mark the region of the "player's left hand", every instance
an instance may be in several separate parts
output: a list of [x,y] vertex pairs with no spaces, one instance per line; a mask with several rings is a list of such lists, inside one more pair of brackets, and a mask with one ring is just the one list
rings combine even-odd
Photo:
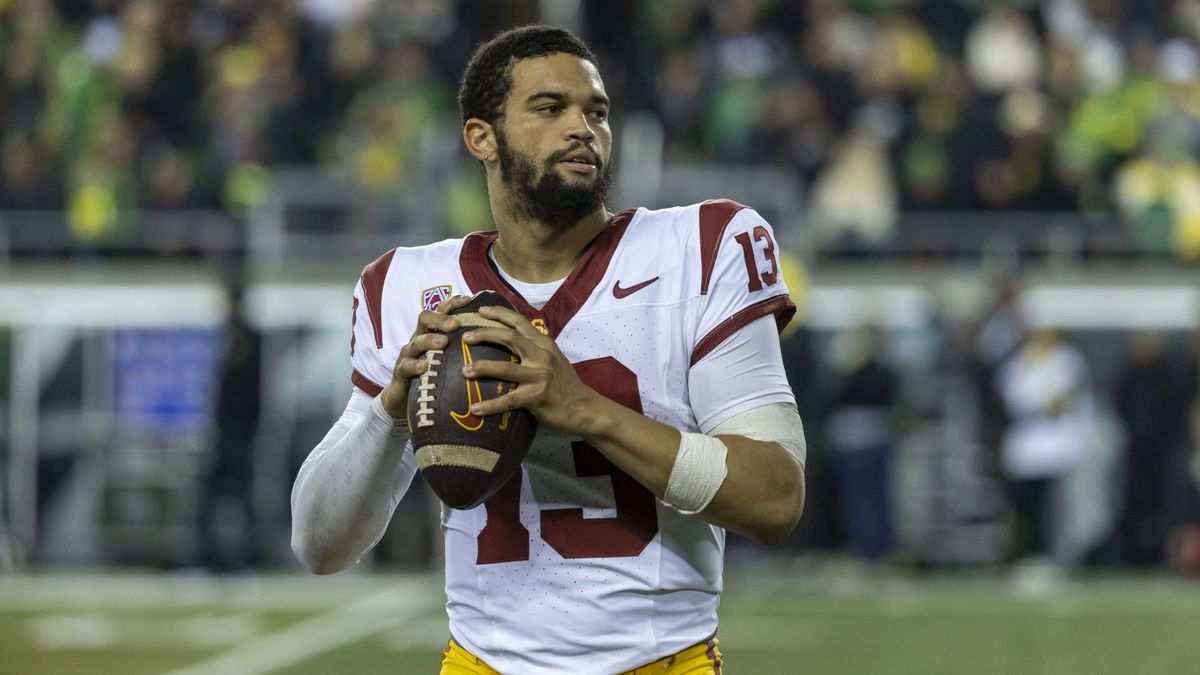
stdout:
[[585,413],[593,404],[593,398],[601,395],[581,381],[573,366],[550,337],[542,334],[521,314],[503,307],[488,306],[480,308],[479,313],[486,318],[502,323],[504,327],[476,327],[462,337],[467,344],[490,343],[504,345],[520,358],[520,363],[482,359],[462,368],[466,378],[493,378],[517,383],[517,387],[508,394],[472,405],[472,412],[483,416],[492,415],[519,408],[526,408],[543,424],[567,433],[581,433],[579,427],[589,416]]

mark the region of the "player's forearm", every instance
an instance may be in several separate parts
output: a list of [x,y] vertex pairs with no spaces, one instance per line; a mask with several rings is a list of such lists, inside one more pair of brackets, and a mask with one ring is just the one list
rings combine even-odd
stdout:
[[[715,498],[697,515],[704,520],[733,531],[764,545],[773,545],[790,533],[798,521],[803,507],[805,490],[803,469],[798,461],[777,444],[731,435],[720,435],[720,439],[728,449],[726,464],[728,472]],[[584,438],[607,458],[661,499],[665,493],[680,445],[680,431],[608,400],[604,399],[590,406]]]
[[301,467],[292,491],[292,548],[299,559],[312,571],[319,574],[329,574],[349,567],[380,538],[400,498],[407,488],[415,471],[415,464],[404,451],[408,433],[393,425],[376,401],[351,428],[338,430],[338,424],[317,447]]
[[778,543],[794,529],[802,513],[805,496],[804,468],[778,444],[732,435],[717,435],[728,448],[727,465],[729,474],[711,503],[700,515],[708,521],[748,537],[760,544],[770,546]]
[[597,394],[594,400],[586,405],[587,412],[578,418],[584,421],[580,435],[614,464],[649,490],[658,498],[662,497],[666,489],[680,441],[679,431]]

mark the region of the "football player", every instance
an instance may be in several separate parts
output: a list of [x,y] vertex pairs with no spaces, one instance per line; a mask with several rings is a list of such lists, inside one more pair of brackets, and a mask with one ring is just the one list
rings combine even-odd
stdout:
[[465,304],[467,295],[487,288],[504,294],[518,310],[482,309],[480,313],[503,326],[471,329],[465,343],[503,343],[521,362],[478,361],[464,368],[463,376],[516,381],[516,390],[470,408],[484,417],[523,407],[535,414],[541,428],[519,473],[481,506],[468,510],[442,509],[450,640],[441,673],[621,673],[653,665],[653,673],[721,672],[717,618],[727,528],[768,546],[788,535],[800,517],[804,499],[805,436],[783,369],[777,333],[796,311],[784,283],[771,227],[754,210],[724,199],[662,210],[632,209],[610,214],[604,202],[612,178],[610,104],[592,52],[564,29],[536,26],[507,31],[479,47],[466,68],[459,96],[464,144],[485,170],[495,230],[418,247],[393,249],[365,268],[354,292],[352,396],[344,413],[302,466],[292,492],[293,550],[312,571],[326,575],[350,566],[377,542],[417,470],[405,422],[409,382],[428,368],[422,354],[443,348],[458,322],[446,313]]

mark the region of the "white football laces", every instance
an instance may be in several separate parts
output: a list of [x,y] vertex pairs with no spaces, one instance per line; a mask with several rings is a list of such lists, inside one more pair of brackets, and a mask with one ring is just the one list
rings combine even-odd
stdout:
[[435,357],[445,352],[441,350],[431,350],[424,355],[428,365],[426,372],[421,376],[418,388],[419,395],[417,401],[419,405],[417,412],[418,423],[416,427],[421,428],[435,425],[432,416],[436,411],[429,405],[436,400],[432,392],[437,388],[433,380],[438,374],[434,367],[443,363]]

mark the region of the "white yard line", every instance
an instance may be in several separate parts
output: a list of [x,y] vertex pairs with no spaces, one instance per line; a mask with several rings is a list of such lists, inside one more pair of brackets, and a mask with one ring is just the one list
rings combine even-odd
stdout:
[[328,612],[277,631],[245,642],[225,652],[188,667],[173,671],[167,675],[258,675],[271,672],[298,663],[316,655],[393,628],[437,606],[442,598],[441,588],[424,580],[412,580],[403,582]]
[[91,574],[0,575],[0,609],[31,611],[126,611],[172,609],[197,610],[208,607],[221,611],[239,610],[254,611],[318,611],[338,606],[348,598],[360,597],[377,589],[389,588],[396,583],[418,578],[434,586],[441,586],[442,574],[423,573],[414,575],[367,573],[319,577],[306,573],[232,577],[204,574],[112,574]]
[[32,618],[26,622],[26,631],[32,644],[40,651],[102,649],[142,650],[185,649],[213,649],[232,646],[263,632],[262,619],[251,614],[206,614],[176,617],[118,617],[98,612],[61,612]]

